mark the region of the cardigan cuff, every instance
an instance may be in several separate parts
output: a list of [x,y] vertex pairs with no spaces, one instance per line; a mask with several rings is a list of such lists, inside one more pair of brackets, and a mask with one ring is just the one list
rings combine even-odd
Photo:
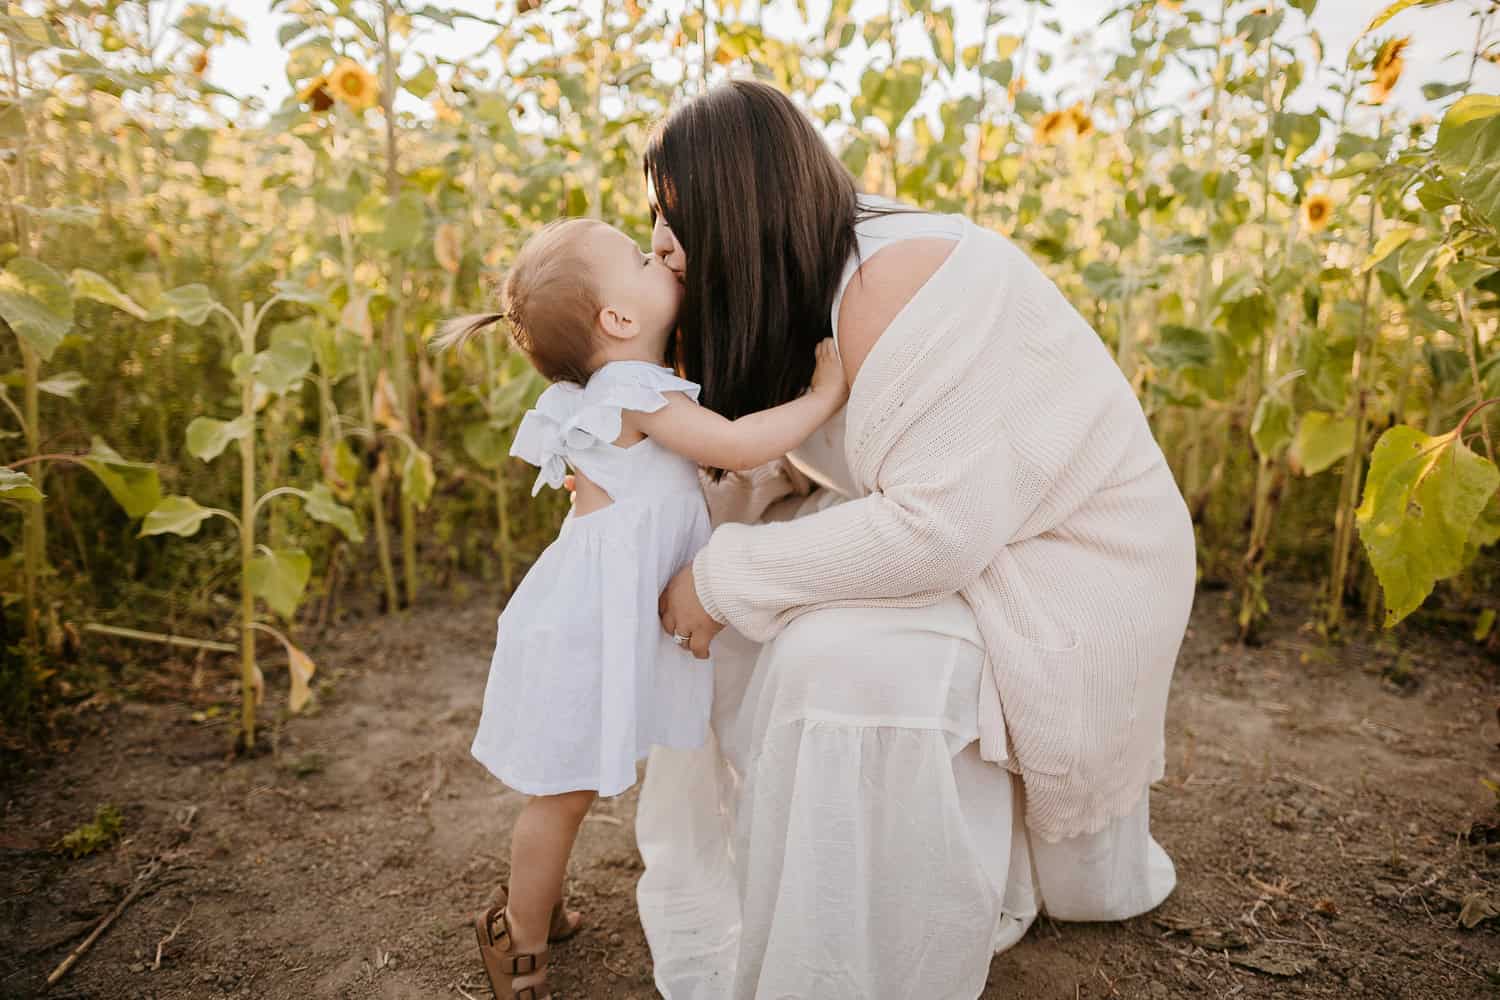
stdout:
[[[692,563],[695,587],[698,598],[704,609],[712,619],[722,625],[728,625],[727,617],[720,607],[715,595],[714,576],[709,564],[709,557],[713,542],[712,538],[695,556]],[[723,531],[722,527],[714,533],[719,534]]]

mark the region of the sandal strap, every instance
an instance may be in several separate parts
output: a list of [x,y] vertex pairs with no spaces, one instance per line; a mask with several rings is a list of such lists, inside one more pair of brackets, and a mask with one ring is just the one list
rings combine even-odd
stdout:
[[536,990],[536,986],[527,986],[514,991],[513,996],[514,1000],[548,1000],[551,996],[550,992],[539,994]]
[[[485,911],[483,918],[485,931],[488,941],[488,945],[492,947],[504,947],[501,942],[510,936],[510,932],[505,904],[501,903]],[[499,932],[495,933],[497,921],[499,926]]]

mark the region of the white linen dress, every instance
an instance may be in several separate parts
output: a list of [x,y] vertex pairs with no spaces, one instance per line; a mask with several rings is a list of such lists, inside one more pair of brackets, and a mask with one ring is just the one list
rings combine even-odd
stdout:
[[525,794],[543,795],[588,789],[615,796],[636,783],[636,764],[656,745],[694,749],[705,742],[712,696],[712,668],[662,634],[656,604],[663,587],[709,538],[709,520],[696,465],[647,438],[629,447],[617,447],[623,409],[650,413],[666,405],[665,392],[681,392],[696,400],[700,388],[657,365],[617,361],[600,368],[585,387],[560,382],[550,387],[522,420],[511,453],[541,468],[533,495],[544,485],[560,488],[569,465],[603,489],[614,502],[585,516],[568,515],[558,536],[527,573],[501,615],[479,726],[470,752],[500,781]]
[[[660,993],[669,1000],[975,998],[984,988],[992,954],[1017,944],[1042,908],[1058,920],[1120,920],[1151,910],[1176,886],[1174,865],[1149,833],[1149,799],[1099,832],[1052,843],[1027,835],[1022,780],[978,755],[978,706],[985,656],[974,615],[957,594],[924,608],[844,607],[808,611],[762,647],[728,628],[715,639],[714,741],[698,751],[654,751],[650,758],[638,808],[637,836],[646,867],[637,897]],[[842,411],[789,458],[822,488],[781,516],[800,516],[859,495],[845,457]],[[902,239],[956,236],[957,219],[909,213],[872,218],[857,226],[859,257],[845,270],[845,285],[861,260]]]

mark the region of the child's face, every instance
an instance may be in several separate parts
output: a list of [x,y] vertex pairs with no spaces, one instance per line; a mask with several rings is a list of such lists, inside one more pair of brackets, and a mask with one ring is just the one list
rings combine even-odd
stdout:
[[645,338],[654,351],[663,350],[676,324],[683,288],[676,275],[653,254],[644,252],[626,235],[613,227],[601,224],[588,233],[585,253],[591,263],[603,308],[600,320],[607,334],[622,339]]

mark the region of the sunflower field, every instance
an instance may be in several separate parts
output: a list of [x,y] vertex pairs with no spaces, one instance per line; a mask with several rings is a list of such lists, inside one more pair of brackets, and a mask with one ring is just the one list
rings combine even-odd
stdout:
[[[1455,629],[1500,650],[1500,470],[1500,98],[1477,85],[1500,54],[1500,3],[1447,0],[1472,11],[1472,33],[1423,91],[1435,114],[1420,117],[1388,100],[1406,73],[1407,32],[1434,0],[1373,4],[1353,48],[1327,52],[1309,23],[1319,0],[1124,0],[1106,19],[1125,44],[1109,49],[1065,36],[1048,0],[833,0],[768,19],[766,6],[731,0],[499,0],[483,13],[415,0],[272,0],[291,97],[273,107],[208,82],[217,51],[246,32],[233,4],[143,0],[12,0],[0,6],[0,478],[4,641],[0,701],[8,741],[25,740],[55,703],[84,699],[128,665],[188,655],[238,680],[239,741],[254,745],[258,712],[297,712],[318,696],[310,640],[341,615],[400,613],[419,602],[460,601],[477,584],[508,588],[552,536],[567,498],[528,496],[533,470],[507,457],[511,433],[544,384],[499,333],[446,357],[426,348],[442,319],[485,307],[492,281],[530,231],[561,215],[594,215],[649,240],[640,154],[652,124],[676,102],[734,74],[764,76],[803,103],[862,186],[936,211],[965,213],[1024,246],[1100,333],[1137,389],[1196,520],[1203,585],[1233,590],[1241,638],[1251,642],[1270,615],[1297,615],[1329,643],[1355,629]],[[461,32],[473,58],[434,57],[420,42],[434,31]],[[1055,92],[1032,83],[1069,58],[1089,65]]]

